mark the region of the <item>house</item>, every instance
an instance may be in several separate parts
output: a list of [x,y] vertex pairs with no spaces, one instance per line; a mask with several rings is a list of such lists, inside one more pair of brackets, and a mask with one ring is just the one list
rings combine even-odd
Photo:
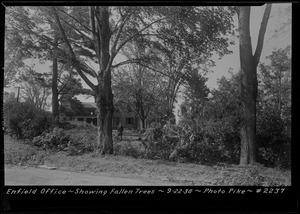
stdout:
[[[113,129],[117,129],[120,123],[121,123],[124,128],[127,129],[138,129],[142,126],[140,120],[133,111],[128,110],[128,109],[121,111],[119,109],[115,109],[114,113],[113,114],[113,122],[112,120]],[[97,110],[96,103],[92,102],[82,102],[83,110],[80,114],[75,115],[71,116],[64,116],[62,115],[61,117],[63,121],[68,121],[72,120],[83,121],[88,123],[92,123],[97,126]],[[67,105],[67,103],[63,103],[63,105]]]

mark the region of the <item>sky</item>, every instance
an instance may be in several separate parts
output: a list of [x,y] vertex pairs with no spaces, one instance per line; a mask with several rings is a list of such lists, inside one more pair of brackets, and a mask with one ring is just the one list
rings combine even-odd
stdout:
[[[285,17],[281,15],[280,11],[285,8],[291,5],[290,3],[279,4],[273,4],[270,17],[267,28],[264,41],[264,45],[261,56],[260,61],[265,63],[266,59],[266,56],[270,55],[274,49],[284,48],[288,45],[291,45],[291,32],[277,38],[273,38],[275,29],[278,29],[281,23],[285,21]],[[235,45],[231,45],[229,48],[233,53],[225,56],[220,60],[216,57],[214,57],[216,64],[217,65],[211,68],[212,72],[206,75],[208,79],[207,84],[209,89],[217,88],[217,80],[223,76],[230,77],[228,71],[231,67],[234,72],[238,72],[240,66],[239,55],[239,43],[238,38],[234,38],[235,42]],[[252,42],[252,48],[254,53],[256,47],[259,30],[265,7],[266,6],[259,6],[257,7],[251,7],[250,26],[250,30]],[[50,62],[44,64],[40,64],[37,60],[27,60],[26,64],[30,66],[32,65],[34,70],[42,72],[46,72],[50,70],[49,69]],[[94,100],[91,96],[88,100],[85,96],[78,96],[78,99],[83,102],[94,102]],[[234,20],[234,25],[237,26],[237,15],[235,15]],[[82,79],[83,88],[88,88],[88,87]],[[90,81],[96,83],[95,79]],[[175,111],[176,112],[178,108],[177,104]],[[179,103],[181,102],[179,99]]]

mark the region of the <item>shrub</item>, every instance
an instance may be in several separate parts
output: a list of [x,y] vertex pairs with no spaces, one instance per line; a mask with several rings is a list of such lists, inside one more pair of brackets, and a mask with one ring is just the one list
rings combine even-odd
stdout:
[[68,154],[71,155],[77,155],[94,151],[96,147],[97,133],[97,132],[92,130],[86,129],[78,130],[80,129],[70,129],[72,130],[68,130],[67,133],[69,137],[70,142],[68,146]]
[[237,161],[238,157],[238,151],[239,139],[237,131],[234,129],[229,127],[223,120],[219,120],[209,119],[205,120],[198,118],[193,118],[185,117],[180,123],[177,127],[177,132],[179,133],[181,145],[178,145],[177,152],[178,157],[184,159],[189,162],[193,162],[205,164],[214,164],[220,162],[224,162],[233,163]]
[[169,157],[175,146],[175,143],[178,139],[166,136],[164,132],[164,129],[160,123],[152,123],[150,127],[145,130],[141,136],[142,142],[144,149],[142,156],[142,157],[150,159],[163,159],[168,160]]
[[273,109],[271,107],[262,110],[258,112],[257,129],[257,135],[258,149],[259,147],[258,154],[258,161],[268,167],[273,167],[290,168],[291,154],[290,150],[292,145],[290,144],[291,140],[289,135],[286,131],[284,121],[281,119],[279,114]]
[[38,136],[33,139],[31,144],[35,146],[40,147],[44,149],[47,149],[59,151],[67,151],[69,155],[77,155],[85,153],[94,151],[97,137],[96,127],[92,125],[81,122],[71,122],[63,124],[64,129],[56,127],[50,131],[45,131],[42,135]]
[[44,149],[57,150],[65,150],[70,142],[70,138],[63,129],[59,128],[55,128],[49,132],[45,132],[41,135],[36,137],[33,139],[31,144],[35,146],[40,147]]
[[174,150],[175,146],[177,140],[165,137],[166,138],[161,138],[156,141],[149,141],[143,142],[144,147],[145,149],[142,155],[142,157],[150,159],[159,159],[168,160],[171,153]]
[[142,157],[143,153],[143,152],[139,150],[140,149],[135,147],[129,143],[125,143],[127,144],[117,144],[114,146],[114,150],[116,154],[125,156],[129,156],[134,158],[138,158]]
[[145,130],[141,132],[141,137],[145,142],[145,140],[150,141],[155,141],[159,139],[162,139],[163,135],[163,128],[161,124],[159,123],[152,123],[150,126],[150,127]]
[[6,130],[10,135],[14,135],[20,139],[32,139],[37,136],[41,134],[46,130],[50,128],[52,123],[51,115],[50,113],[37,108],[33,105],[29,103],[24,103],[13,101],[4,103],[3,114],[4,112],[4,126]]
[[63,127],[66,133],[66,134],[69,138],[69,143],[68,148],[67,150],[69,155],[77,155],[85,153],[94,151],[96,147],[97,135],[97,127],[92,124],[86,123],[87,122],[75,121],[70,121],[70,122],[63,124]]

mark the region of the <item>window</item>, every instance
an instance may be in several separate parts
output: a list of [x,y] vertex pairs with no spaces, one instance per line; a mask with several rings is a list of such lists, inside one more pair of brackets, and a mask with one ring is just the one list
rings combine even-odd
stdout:
[[92,118],[87,118],[86,121],[87,123],[91,124],[92,122]]
[[126,120],[126,125],[133,125],[134,123],[134,119],[131,117],[127,117]]
[[80,121],[84,121],[84,119],[83,118],[79,118],[76,120]]

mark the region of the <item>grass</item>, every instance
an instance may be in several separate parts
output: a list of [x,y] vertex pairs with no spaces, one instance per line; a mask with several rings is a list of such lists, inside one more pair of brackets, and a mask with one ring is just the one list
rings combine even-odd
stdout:
[[[23,142],[11,138],[5,134],[4,139],[4,148],[5,164],[18,165],[34,166],[46,164],[55,166],[59,169],[68,171],[107,175],[125,177],[141,178],[146,180],[151,178],[159,180],[176,182],[180,185],[221,185],[225,186],[230,185],[278,186],[287,186],[291,185],[291,175],[290,171],[284,171],[260,166],[250,167],[242,167],[235,165],[223,167],[219,166],[209,166],[187,163],[179,163],[160,160],[151,160],[138,158],[134,158],[118,155],[99,156],[94,153],[90,153],[77,156],[71,156],[66,153],[61,151],[56,153],[49,151],[40,150]],[[125,140],[117,143],[119,144],[132,142],[132,146],[138,146],[137,141],[133,142],[133,138],[125,136]]]

